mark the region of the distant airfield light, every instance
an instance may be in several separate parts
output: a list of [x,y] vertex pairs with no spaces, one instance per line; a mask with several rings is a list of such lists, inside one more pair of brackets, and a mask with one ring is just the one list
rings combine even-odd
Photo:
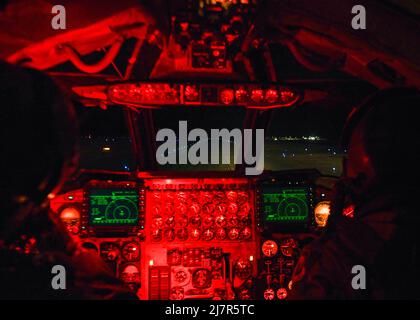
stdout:
[[111,150],[111,148],[106,146],[107,147],[103,147],[102,150],[104,152],[110,152]]

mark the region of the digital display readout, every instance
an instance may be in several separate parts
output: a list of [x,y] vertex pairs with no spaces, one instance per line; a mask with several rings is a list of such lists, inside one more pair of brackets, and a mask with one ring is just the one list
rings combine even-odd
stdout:
[[290,222],[301,222],[303,223],[307,221],[309,213],[308,198],[308,192],[306,188],[270,188],[263,191],[262,195],[263,215],[264,222],[270,223],[281,222],[289,223]]
[[138,206],[139,198],[138,191],[134,189],[91,189],[89,195],[89,203],[90,207],[89,214],[89,220],[91,225],[115,226],[134,225],[138,224]]

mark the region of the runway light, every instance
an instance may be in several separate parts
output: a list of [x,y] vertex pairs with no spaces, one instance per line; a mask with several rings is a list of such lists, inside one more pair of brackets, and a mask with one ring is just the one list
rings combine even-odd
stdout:
[[111,150],[111,148],[109,147],[103,147],[102,150],[104,152],[110,152]]

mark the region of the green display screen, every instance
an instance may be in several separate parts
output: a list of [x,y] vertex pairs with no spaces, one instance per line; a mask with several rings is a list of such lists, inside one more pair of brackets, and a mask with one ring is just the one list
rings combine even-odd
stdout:
[[111,225],[115,226],[132,225],[136,225],[138,222],[138,202],[139,200],[138,191],[134,189],[91,189],[89,195],[89,203],[90,207],[89,214],[89,220],[91,225]]
[[301,222],[303,223],[307,221],[309,213],[308,200],[308,192],[306,188],[269,188],[262,191],[263,207],[263,220],[268,223],[273,222],[283,222],[288,223]]

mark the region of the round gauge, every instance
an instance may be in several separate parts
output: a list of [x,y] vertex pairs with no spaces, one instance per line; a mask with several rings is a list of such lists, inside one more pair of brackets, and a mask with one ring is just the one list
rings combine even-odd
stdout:
[[81,215],[79,210],[73,207],[65,207],[60,213],[60,218],[63,223],[66,227],[66,228],[70,233],[75,234],[79,233],[80,229],[80,223]]
[[163,225],[163,218],[160,216],[154,216],[153,218],[152,225],[155,229],[156,228],[160,229]]
[[216,217],[215,221],[215,225],[220,228],[224,227],[225,225],[226,227],[227,221],[226,216],[222,215],[220,215]]
[[225,195],[224,192],[220,191],[218,191],[214,193],[214,202],[216,203],[220,203],[224,202],[226,198],[225,199]]
[[239,230],[237,228],[233,228],[229,230],[228,235],[229,239],[232,240],[237,240],[239,237]]
[[211,215],[205,215],[203,221],[203,226],[207,228],[212,226],[214,222],[214,217]]
[[330,213],[330,201],[321,201],[316,205],[314,209],[315,221],[318,227],[325,227],[327,224]]
[[246,216],[242,216],[240,219],[241,224],[244,225],[251,225],[252,219],[251,221],[251,216],[249,215],[244,215]]
[[207,203],[202,206],[202,212],[207,215],[211,215],[213,212],[215,208],[215,205],[212,203]]
[[156,203],[161,201],[161,192],[155,191],[152,194],[152,198]]
[[211,277],[211,270],[201,268],[194,271],[192,277],[192,282],[193,286],[200,289],[204,289],[210,287],[211,285],[212,278]]
[[224,203],[220,203],[216,205],[214,211],[216,215],[223,215],[226,211],[226,205]]
[[264,291],[264,299],[267,300],[273,300],[275,297],[275,293],[273,289],[269,288]]
[[174,241],[175,237],[175,233],[174,229],[169,228],[164,231],[164,236],[166,240],[172,242],[170,241]]
[[188,284],[190,282],[191,276],[187,269],[183,267],[179,267],[172,270],[173,274],[172,276],[178,287],[179,286],[184,286]]
[[166,200],[164,201],[168,202],[166,203],[173,202],[175,198],[175,196],[174,192],[168,191],[166,193],[165,191]]
[[213,198],[212,194],[210,192],[204,191],[205,192],[201,192],[200,197],[200,202],[203,203],[207,203],[212,202]]
[[169,227],[174,227],[175,223],[175,217],[173,216],[171,216],[167,218],[165,222],[166,226]]
[[231,227],[235,227],[239,225],[239,218],[235,215],[229,215],[227,221],[228,219],[228,226]]
[[214,232],[210,229],[206,229],[203,233],[202,239],[206,241],[208,241],[212,240],[214,236]]
[[250,204],[246,202],[247,203],[242,204],[240,207],[238,214],[241,216],[247,216],[250,212],[251,208]]
[[264,242],[262,246],[262,251],[265,257],[272,257],[276,255],[278,251],[278,247],[277,243],[271,240],[268,240]]
[[252,236],[252,232],[250,227],[246,227],[242,229],[241,232],[240,237],[241,235],[241,239],[247,240],[251,238]]
[[158,242],[156,241],[161,241],[162,239],[162,233],[161,229],[153,229],[151,232],[151,237],[153,241]]
[[118,258],[120,254],[120,250],[119,246],[115,243],[109,242],[104,242],[100,244],[100,255],[104,260],[109,261],[114,261]]
[[181,215],[179,215],[175,216],[175,219],[176,227],[183,228],[185,228],[188,224],[188,219],[187,215],[183,214]]
[[166,205],[164,209],[164,213],[167,215],[173,215],[174,213],[174,209],[172,204],[170,203],[166,204]]
[[186,203],[188,198],[188,193],[183,191],[180,191],[179,193],[178,191],[176,197],[179,202],[183,202]]
[[195,203],[194,203],[190,205],[188,209],[188,213],[191,215],[198,215],[200,211],[200,207],[199,204]]
[[295,249],[297,248],[297,244],[295,240],[291,238],[281,241],[280,248],[283,255],[288,257],[292,257]]
[[234,202],[236,202],[238,195],[239,194],[235,191],[231,191],[233,190],[226,192],[226,197],[229,201]]
[[184,289],[181,287],[172,287],[170,293],[170,300],[183,300],[184,298]]
[[190,234],[190,238],[193,240],[199,240],[200,238],[200,230],[197,228],[193,228],[192,230],[191,228]]
[[187,229],[183,228],[178,230],[177,230],[176,234],[178,239],[182,241],[186,241],[188,238],[188,234]]
[[161,206],[159,205],[155,205],[154,207],[153,205],[152,211],[152,215],[155,216],[160,216],[161,212]]
[[176,206],[175,210],[175,214],[178,215],[185,215],[187,212],[187,207],[184,203],[180,203],[180,204]]
[[238,205],[234,202],[230,202],[228,206],[228,213],[231,214],[236,214],[238,211]]
[[251,276],[252,272],[252,266],[251,262],[247,259],[239,258],[234,267],[235,274],[239,279],[244,280]]
[[127,261],[138,261],[140,258],[140,248],[138,243],[134,242],[130,242],[130,243],[125,244],[122,249],[122,257]]
[[220,228],[216,230],[216,234],[215,236],[217,240],[224,240],[226,237],[226,230],[224,228]]
[[277,297],[279,300],[283,300],[286,299],[287,295],[287,290],[284,288],[279,288],[277,291]]
[[199,227],[201,224],[201,217],[199,215],[195,215],[190,218],[190,223],[192,226]]
[[130,265],[126,265],[122,270],[120,275],[120,279],[125,283],[140,283],[140,272],[136,265],[128,264]]
[[244,191],[240,191],[242,192],[238,192],[238,197],[237,202],[241,204],[246,202],[250,199],[249,198],[248,192]]

